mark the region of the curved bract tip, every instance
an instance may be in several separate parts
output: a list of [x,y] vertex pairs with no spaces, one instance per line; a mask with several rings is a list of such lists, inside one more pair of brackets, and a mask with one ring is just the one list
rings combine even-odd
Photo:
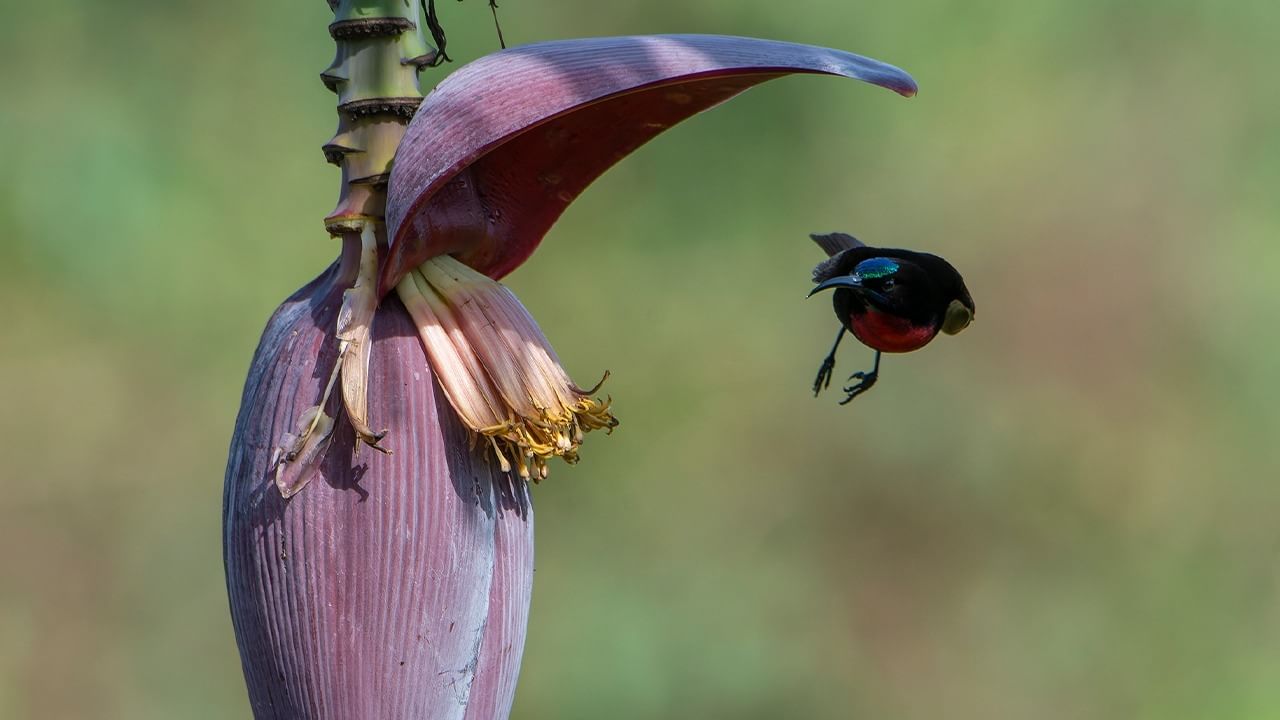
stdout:
[[827,74],[861,80],[911,97],[917,90],[912,77],[896,67],[855,54],[816,46],[731,36],[667,35],[580,39],[532,44],[491,54],[461,68],[444,80],[423,102],[398,149],[389,183],[387,211],[391,247],[379,287],[384,294],[410,269],[437,255],[451,253],[464,263],[496,279],[522,264],[568,205],[600,174],[662,131],[761,82],[790,73]]

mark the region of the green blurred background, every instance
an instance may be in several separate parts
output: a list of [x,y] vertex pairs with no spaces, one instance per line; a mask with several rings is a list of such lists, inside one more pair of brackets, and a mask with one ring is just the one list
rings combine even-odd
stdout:
[[[584,35],[697,31],[762,36],[848,48],[907,68],[922,86],[914,100],[855,83],[806,76],[771,82],[662,136],[605,176],[568,211],[533,260],[508,279],[581,380],[607,369],[622,427],[536,489],[538,557],[532,620],[514,718],[1280,718],[1280,374],[1280,248],[1280,99],[1274,80],[1280,7],[1273,2],[1051,0],[854,2],[505,0],[502,21],[511,43]],[[226,718],[248,713],[224,592],[219,531],[224,456],[249,358],[270,310],[336,255],[320,221],[335,202],[338,178],[318,149],[335,128],[334,99],[316,78],[333,56],[325,2],[202,2],[82,1],[6,4],[0,29],[0,131],[9,168],[0,180],[1,377],[9,411],[0,415],[0,718]],[[807,390],[836,326],[826,300],[803,301],[817,251],[805,234],[833,230],[945,254],[965,273],[980,310],[973,328],[914,355],[887,357],[879,387],[847,408]],[[496,47],[485,2],[440,2],[452,52],[461,63]],[[865,368],[872,353],[846,344],[837,371]]]

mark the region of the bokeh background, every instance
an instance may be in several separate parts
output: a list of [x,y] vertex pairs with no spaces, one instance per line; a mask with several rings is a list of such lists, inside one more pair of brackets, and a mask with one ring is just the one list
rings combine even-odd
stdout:
[[[914,100],[855,83],[808,76],[775,81],[674,129],[607,174],[568,211],[533,260],[508,279],[580,379],[607,369],[622,427],[536,489],[538,558],[531,627],[514,718],[1280,718],[1280,244],[1280,100],[1274,77],[1280,5],[1268,1],[926,0],[895,2],[720,0],[505,0],[501,18],[510,43],[605,33],[718,32],[826,44],[876,56],[912,71],[922,88]],[[9,169],[0,176],[0,376],[7,410],[0,415],[0,718],[228,718],[248,713],[223,587],[219,512],[226,449],[248,361],[270,310],[337,254],[320,221],[334,203],[339,178],[318,150],[335,128],[334,99],[316,78],[332,56],[325,2],[6,2],[0,27],[0,132]],[[846,408],[807,389],[836,328],[826,300],[803,300],[818,253],[805,234],[836,229],[945,255],[964,271],[980,310],[973,328],[914,355],[887,357],[879,387]],[[439,5],[458,62],[497,46],[483,0]],[[837,371],[865,368],[872,353],[846,343]]]

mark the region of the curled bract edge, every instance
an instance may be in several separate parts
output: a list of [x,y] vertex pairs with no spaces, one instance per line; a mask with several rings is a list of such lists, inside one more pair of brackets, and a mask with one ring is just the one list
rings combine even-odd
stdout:
[[499,279],[525,261],[567,206],[604,171],[664,130],[761,82],[788,74],[811,73],[855,78],[911,97],[917,90],[914,80],[903,70],[870,58],[830,48],[742,37],[701,35],[659,35],[565,40],[515,47],[483,57],[453,72],[424,100],[397,151],[389,183],[387,212],[390,246],[378,286],[381,297],[414,268],[433,257],[447,253],[492,278]]

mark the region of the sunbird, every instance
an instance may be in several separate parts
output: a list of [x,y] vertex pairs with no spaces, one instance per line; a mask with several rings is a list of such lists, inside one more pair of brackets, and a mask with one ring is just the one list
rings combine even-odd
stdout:
[[823,362],[813,385],[815,397],[829,385],[834,369],[836,352],[846,331],[876,352],[872,370],[855,372],[847,380],[858,382],[842,388],[847,395],[839,404],[846,404],[872,387],[877,382],[881,353],[908,353],[926,345],[941,331],[950,335],[957,334],[971,323],[975,315],[974,303],[960,273],[945,259],[931,254],[902,249],[870,247],[845,232],[809,235],[830,256],[813,269],[814,287],[808,296],[833,288],[833,307],[841,326],[831,350]]

